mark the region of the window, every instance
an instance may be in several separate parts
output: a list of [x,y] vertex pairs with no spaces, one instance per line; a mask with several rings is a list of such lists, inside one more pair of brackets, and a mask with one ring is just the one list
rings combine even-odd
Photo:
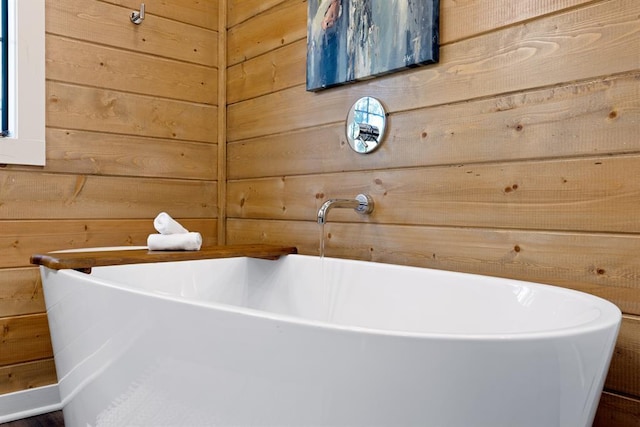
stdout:
[[6,30],[8,40],[2,39],[2,45],[8,48],[6,64],[6,74],[3,73],[2,78],[7,83],[2,85],[7,90],[2,92],[2,115],[7,115],[7,127],[6,136],[0,138],[0,164],[45,165],[45,38],[44,34],[45,22],[45,0],[0,0],[7,8],[7,22],[1,26]]
[[0,5],[0,89],[0,136],[4,137],[8,136],[8,87],[8,57],[9,53],[8,44],[8,0],[1,0]]

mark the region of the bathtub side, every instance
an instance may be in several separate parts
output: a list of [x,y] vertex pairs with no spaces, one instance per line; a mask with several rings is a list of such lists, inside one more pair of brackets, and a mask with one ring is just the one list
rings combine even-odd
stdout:
[[[286,262],[249,264],[247,301],[254,301],[243,309],[182,299],[107,284],[89,283],[90,277],[79,273],[45,271],[43,278],[66,426],[70,427],[109,422],[113,425],[201,424],[236,425],[307,425],[312,424],[370,426],[400,425],[501,426],[540,427],[587,426],[597,402],[615,336],[609,328],[593,329],[574,336],[531,337],[525,341],[498,337],[479,339],[441,335],[402,334],[314,322],[257,310],[252,304],[273,299],[279,304],[297,300],[291,291],[305,292],[299,281],[301,273],[311,280],[316,275],[293,257]],[[357,269],[347,272],[357,276]]]

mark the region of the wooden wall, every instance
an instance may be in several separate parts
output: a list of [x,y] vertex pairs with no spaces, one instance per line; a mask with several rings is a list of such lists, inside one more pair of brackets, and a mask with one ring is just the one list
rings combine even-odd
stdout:
[[[376,211],[369,217],[361,217],[349,210],[331,210],[324,235],[327,255],[476,273],[544,282],[590,292],[615,302],[624,312],[623,325],[595,425],[623,427],[640,425],[640,165],[640,1],[634,0],[489,0],[467,1],[441,0],[441,63],[315,94],[305,92],[306,2],[298,0],[228,0],[228,23],[226,240],[230,243],[259,242],[294,244],[305,254],[318,254],[319,236],[316,214],[324,199],[370,193],[376,201]],[[380,98],[390,112],[388,139],[378,152],[360,156],[350,150],[344,136],[344,120],[351,105],[364,94]]]
[[154,232],[152,221],[156,214],[165,210],[183,222],[187,228],[203,233],[205,245],[217,242],[218,24],[218,0],[188,0],[177,2],[146,0],[146,20],[138,27],[129,21],[130,11],[139,9],[141,2],[132,0],[46,0],[47,164],[45,168],[0,166],[0,394],[53,383],[56,379],[38,269],[28,266],[32,253],[61,249],[98,246],[144,245],[148,234]]

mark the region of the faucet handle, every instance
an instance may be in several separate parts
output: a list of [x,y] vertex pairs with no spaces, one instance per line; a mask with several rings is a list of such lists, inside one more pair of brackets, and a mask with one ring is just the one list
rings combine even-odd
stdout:
[[367,194],[358,194],[355,199],[360,203],[355,209],[355,211],[361,214],[369,214],[373,212],[374,206],[374,202],[372,197]]

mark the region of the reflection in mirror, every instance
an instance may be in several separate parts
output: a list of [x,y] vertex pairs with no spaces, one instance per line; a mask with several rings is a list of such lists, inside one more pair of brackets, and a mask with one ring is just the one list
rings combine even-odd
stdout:
[[369,153],[378,148],[383,141],[386,123],[386,113],[380,101],[372,97],[362,97],[350,109],[347,119],[346,132],[350,147],[355,151],[359,153]]

